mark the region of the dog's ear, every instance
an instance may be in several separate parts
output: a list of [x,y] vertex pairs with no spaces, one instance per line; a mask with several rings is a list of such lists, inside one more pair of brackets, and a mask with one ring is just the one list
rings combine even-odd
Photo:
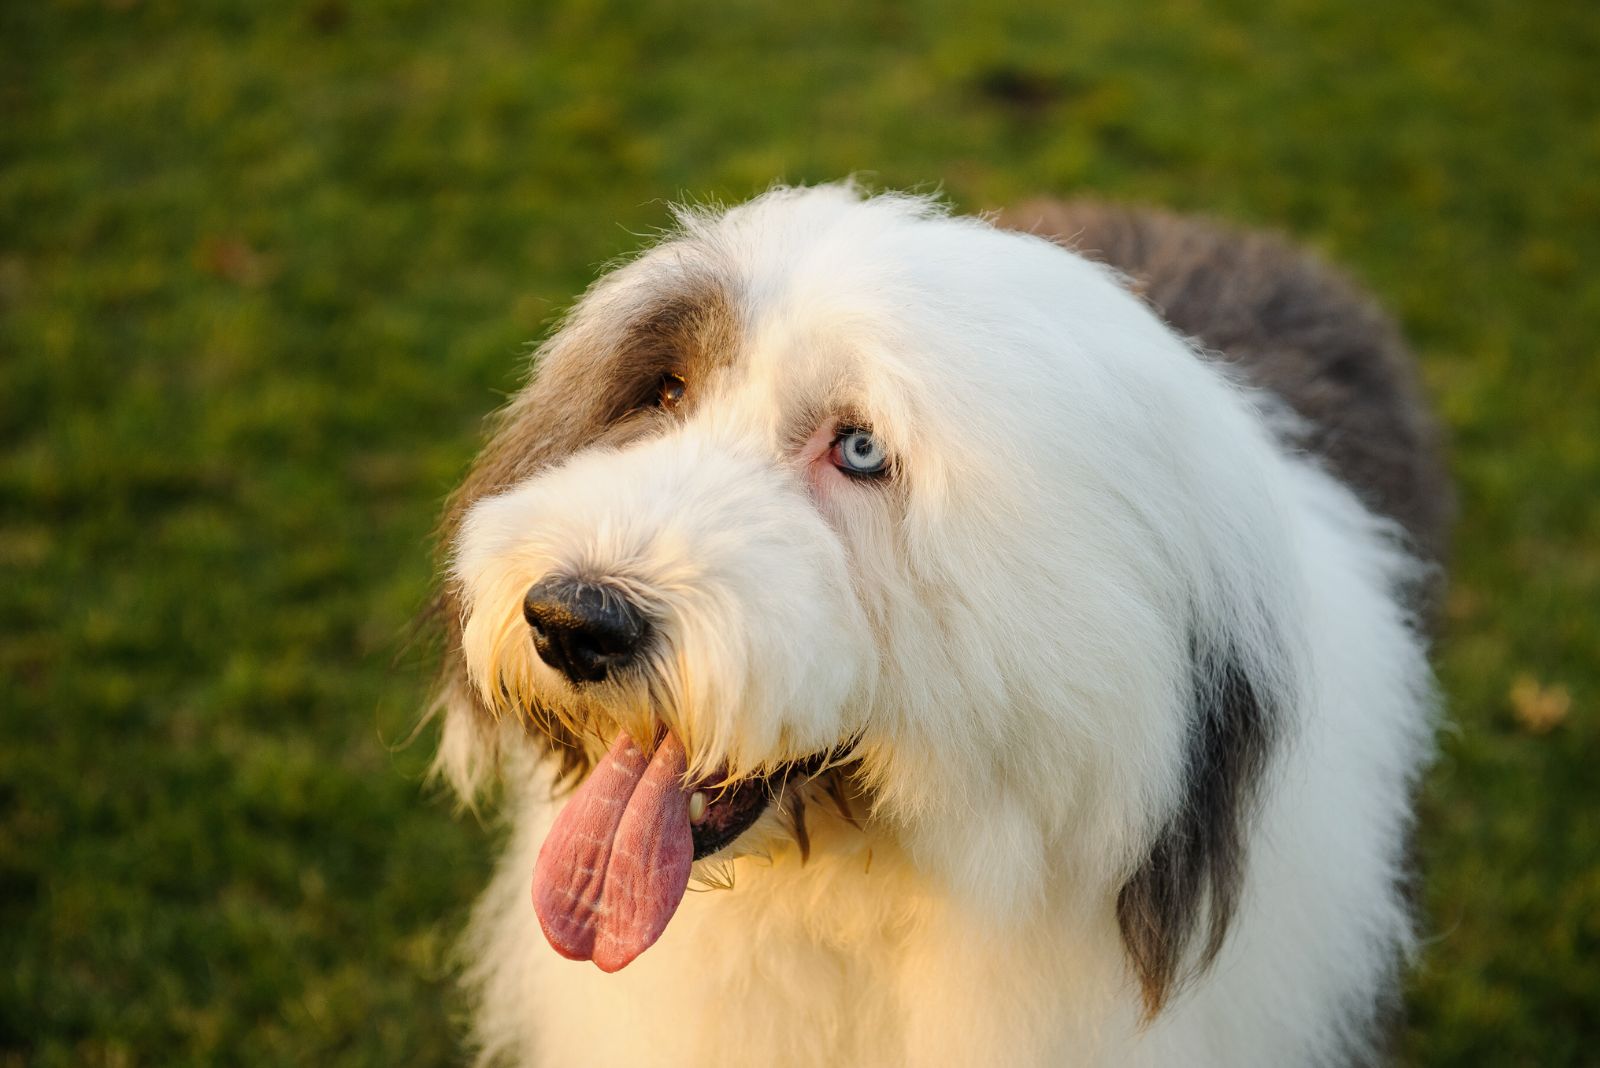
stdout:
[[[441,779],[453,789],[463,805],[473,808],[497,775],[500,760],[499,733],[493,720],[477,706],[477,702],[465,680],[458,677],[448,677],[441,684],[430,713],[440,720],[439,745],[429,770],[430,778]],[[453,676],[458,673],[452,668],[446,668]]]
[[418,726],[419,732],[431,722],[438,721],[438,746],[428,772],[429,780],[446,782],[464,806],[475,809],[477,802],[496,778],[500,760],[500,732],[493,716],[483,707],[468,679],[460,648],[459,599],[447,579],[416,620],[414,628],[441,646],[432,701]]
[[1117,903],[1118,922],[1128,957],[1140,984],[1146,1019],[1156,1016],[1183,980],[1206,970],[1221,948],[1239,898],[1246,860],[1246,822],[1278,732],[1278,713],[1272,706],[1272,689],[1229,642],[1191,639],[1191,703],[1179,805],[1132,876],[1121,888]]

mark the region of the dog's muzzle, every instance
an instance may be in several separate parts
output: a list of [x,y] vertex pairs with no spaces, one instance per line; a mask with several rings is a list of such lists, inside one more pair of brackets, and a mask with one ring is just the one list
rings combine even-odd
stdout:
[[564,674],[574,685],[601,681],[636,659],[649,635],[650,627],[642,612],[621,591],[608,586],[559,575],[544,578],[527,590],[522,611],[530,627],[536,652],[545,663]]

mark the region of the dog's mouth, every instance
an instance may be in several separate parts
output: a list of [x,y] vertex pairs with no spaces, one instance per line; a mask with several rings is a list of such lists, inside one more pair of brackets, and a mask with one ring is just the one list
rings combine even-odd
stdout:
[[572,960],[591,960],[604,971],[613,972],[627,965],[660,937],[684,896],[693,862],[725,848],[749,829],[791,780],[817,774],[834,755],[826,752],[787,763],[769,775],[727,783],[717,779],[685,788],[686,756],[679,740],[665,732],[647,757],[624,731],[560,812],[541,850],[534,872],[533,899],[542,929],[555,951]]
[[688,803],[694,860],[700,860],[728,846],[752,826],[792,780],[802,780],[817,773],[829,762],[831,754],[824,752],[783,764],[773,773],[728,784],[720,782],[703,784],[690,793]]

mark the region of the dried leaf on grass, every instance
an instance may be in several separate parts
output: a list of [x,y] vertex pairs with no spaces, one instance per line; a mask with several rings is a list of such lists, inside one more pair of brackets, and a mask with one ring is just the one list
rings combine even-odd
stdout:
[[1571,695],[1565,687],[1558,685],[1545,686],[1531,675],[1523,674],[1514,679],[1509,696],[1513,714],[1518,724],[1530,733],[1543,734],[1550,732],[1567,718],[1571,707]]

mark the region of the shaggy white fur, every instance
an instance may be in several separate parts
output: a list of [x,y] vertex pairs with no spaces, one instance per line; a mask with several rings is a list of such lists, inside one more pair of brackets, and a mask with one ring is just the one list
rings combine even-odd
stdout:
[[[1414,777],[1429,751],[1431,687],[1422,641],[1394,592],[1413,566],[1394,530],[1316,463],[1294,452],[1270,404],[1202,359],[1109,271],[1046,241],[947,215],[929,199],[828,187],[777,190],[728,212],[684,211],[674,235],[597,283],[538,358],[538,375],[580,380],[621,328],[691,281],[715,285],[734,326],[728,350],[684,384],[691,403],[638,432],[580,447],[472,505],[453,544],[467,680],[449,696],[441,763],[470,793],[494,738],[514,817],[514,837],[468,935],[475,1039],[485,1061],[523,1065],[1287,1065],[1344,1063],[1364,1055],[1412,934],[1398,883]],[[536,853],[562,801],[535,735],[554,716],[598,754],[619,728],[642,738],[662,722],[684,741],[694,778],[722,768],[742,777],[844,745],[859,818],[812,803],[805,859],[781,804],[708,861],[658,943],[616,975],[560,958],[546,943],[528,896]],[[646,667],[628,681],[577,687],[539,659],[522,615],[525,590],[557,571],[601,578],[642,607],[658,635]],[[1238,849],[1194,843],[1203,878],[1160,885],[1180,898],[1130,922],[1168,915],[1178,961],[1165,985],[1133,965],[1118,895],[1196,820],[1238,821]],[[840,473],[826,449],[837,426],[867,427],[892,458],[888,478],[867,482]],[[1218,811],[1191,809],[1208,776],[1235,776]],[[1238,891],[1230,922],[1210,911],[1233,871]],[[1207,930],[1226,930],[1214,960],[1205,960]],[[1252,738],[1233,737],[1230,715],[1249,718]]]

